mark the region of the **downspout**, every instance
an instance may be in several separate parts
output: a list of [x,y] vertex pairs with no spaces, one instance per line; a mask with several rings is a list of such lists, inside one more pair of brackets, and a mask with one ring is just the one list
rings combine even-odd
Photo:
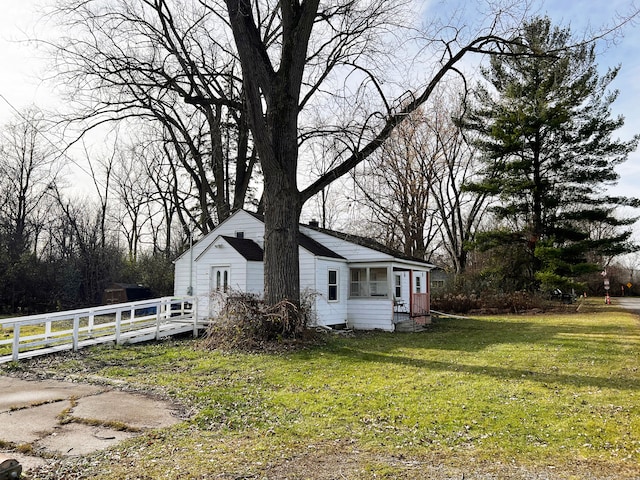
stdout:
[[193,293],[193,231],[191,231],[190,234],[190,265],[189,263],[190,268],[189,285],[187,291],[187,295],[192,297]]

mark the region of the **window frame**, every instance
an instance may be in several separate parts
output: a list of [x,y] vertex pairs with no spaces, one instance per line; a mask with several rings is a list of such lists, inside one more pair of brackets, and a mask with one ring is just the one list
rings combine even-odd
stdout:
[[[389,271],[389,267],[381,267],[377,265],[367,265],[369,266],[349,267],[349,298],[358,299],[382,299],[387,300],[392,298],[393,291],[389,283],[390,279]],[[384,280],[376,278],[383,270],[385,274]],[[357,286],[358,294],[354,294],[354,287]],[[354,279],[354,273],[358,272],[357,279]]]
[[225,294],[230,292],[231,284],[230,285],[231,275],[231,265],[211,265],[211,288],[213,291],[220,292]]
[[[327,301],[331,303],[336,303],[340,301],[340,288],[339,290],[340,280],[339,269],[335,268],[328,268],[327,285]],[[335,282],[331,283],[331,275],[333,272],[335,275]],[[332,286],[335,290],[335,298],[332,298]]]

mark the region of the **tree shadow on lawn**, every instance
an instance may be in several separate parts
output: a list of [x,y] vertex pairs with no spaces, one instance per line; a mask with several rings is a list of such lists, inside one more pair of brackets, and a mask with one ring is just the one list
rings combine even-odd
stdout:
[[568,322],[564,324],[507,320],[503,321],[478,318],[466,318],[450,320],[437,320],[427,327],[427,331],[416,333],[363,333],[357,342],[364,347],[370,347],[379,352],[394,351],[401,348],[447,350],[466,352],[477,352],[501,344],[520,344],[528,346],[543,345],[552,345],[564,348],[575,348],[581,352],[595,354],[602,352],[611,354],[611,347],[636,345],[640,351],[640,327],[630,331],[615,324],[583,325]]
[[[569,356],[579,369],[580,361],[602,361],[617,367],[621,361],[635,355],[634,351],[640,350],[640,331],[625,330],[616,325],[547,324],[540,322],[512,321],[501,322],[487,319],[470,318],[435,322],[428,331],[416,334],[372,334],[336,345],[330,350],[335,354],[347,357],[354,362],[377,362],[443,371],[458,372],[504,379],[533,381],[543,384],[563,384],[576,387],[609,388],[634,391],[640,389],[640,380],[636,374],[616,378],[613,372],[608,376],[596,376],[583,373],[567,373],[568,368],[557,359],[539,367],[507,366],[508,361],[477,365],[458,360],[428,359],[428,350],[468,353],[478,352],[478,358],[482,358],[482,351],[501,344],[517,344],[530,349],[534,355],[554,354],[558,353]],[[418,355],[411,357],[406,349],[420,351]],[[637,348],[629,350],[625,348],[631,345]]]
[[492,365],[474,365],[451,361],[418,359],[399,355],[384,354],[344,347],[334,352],[349,358],[355,362],[374,362],[408,366],[446,372],[463,373],[480,376],[488,376],[505,380],[525,380],[532,381],[549,386],[556,384],[562,384],[575,387],[608,388],[622,390],[636,391],[640,390],[640,381],[634,379],[611,377],[603,377],[580,374],[570,374],[562,373],[561,368],[554,372],[533,371],[529,369],[508,367]]

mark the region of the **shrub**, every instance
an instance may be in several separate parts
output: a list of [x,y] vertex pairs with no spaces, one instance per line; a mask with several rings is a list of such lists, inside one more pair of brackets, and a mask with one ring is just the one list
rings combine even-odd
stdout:
[[300,307],[288,301],[284,300],[275,305],[268,305],[256,294],[233,292],[223,294],[215,292],[212,300],[220,306],[219,313],[212,319],[203,343],[206,348],[221,348],[239,350],[260,350],[272,348],[274,344],[289,345],[293,344],[304,339],[307,325],[310,323],[311,309],[308,301],[303,301]]
[[482,292],[481,294],[467,293],[444,293],[436,297],[432,298],[431,307],[433,310],[447,313],[487,313],[491,314],[502,313],[519,313],[527,311],[538,310],[543,311],[552,307],[556,307],[558,302],[549,302],[540,295],[533,293],[520,291],[507,293],[499,292]]

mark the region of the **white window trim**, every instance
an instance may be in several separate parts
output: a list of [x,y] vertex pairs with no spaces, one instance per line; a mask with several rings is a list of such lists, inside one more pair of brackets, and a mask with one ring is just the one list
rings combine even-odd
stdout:
[[394,296],[397,300],[402,298],[402,275],[398,274],[399,273],[394,273],[393,278],[394,276],[393,284]]
[[[368,265],[349,265],[349,273],[348,298],[351,299],[385,300],[393,299],[394,287],[391,283],[392,272],[389,266],[382,266],[374,264]],[[371,295],[371,286],[370,273],[371,269],[382,269],[386,270],[386,295]],[[352,270],[366,270],[366,277],[364,281],[358,282],[366,285],[367,295],[358,295],[356,296],[352,295]]]
[[[340,302],[340,270],[337,268],[327,268],[327,302],[332,303],[336,303]],[[330,295],[330,287],[335,285],[336,289],[336,298],[331,300]],[[336,276],[336,283],[334,284],[330,283],[330,272],[335,272]]]

